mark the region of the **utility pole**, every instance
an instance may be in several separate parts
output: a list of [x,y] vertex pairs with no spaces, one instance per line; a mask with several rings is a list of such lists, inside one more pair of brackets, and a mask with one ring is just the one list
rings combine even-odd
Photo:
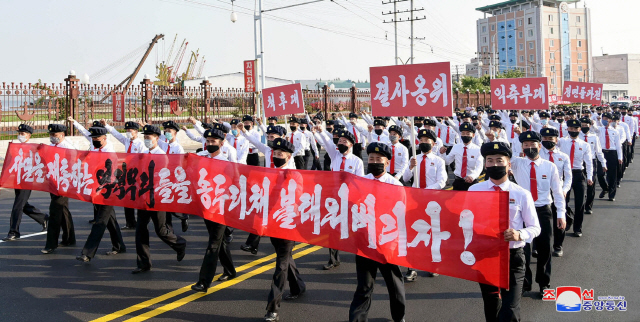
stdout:
[[[425,38],[415,38],[414,33],[413,22],[426,19],[426,16],[421,18],[417,17],[414,17],[414,12],[419,11],[423,11],[425,8],[415,8],[413,4],[413,0],[389,0],[388,2],[383,2],[382,4],[394,4],[394,10],[386,13],[384,11],[381,15],[389,15],[393,14],[393,19],[389,21],[384,20],[383,23],[394,23],[395,45],[395,64],[398,64],[399,56],[398,57],[397,24],[399,22],[411,22],[411,26],[410,28],[411,32],[410,37],[411,44],[410,45],[410,57],[408,61],[412,64],[414,63],[414,57],[413,53],[414,45],[414,40],[419,40]],[[404,10],[397,10],[397,4],[401,2],[405,2],[410,1],[410,9]],[[397,15],[402,13],[409,13],[410,15],[409,19],[398,18]]]

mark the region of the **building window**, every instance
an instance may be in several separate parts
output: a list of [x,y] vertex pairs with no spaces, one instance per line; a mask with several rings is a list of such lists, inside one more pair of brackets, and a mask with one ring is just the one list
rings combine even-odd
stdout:
[[582,47],[582,41],[580,40],[578,40],[578,47]]
[[576,16],[576,22],[579,22],[577,23],[581,22],[581,17],[580,16]]
[[534,61],[534,56],[535,55],[531,54],[529,56],[529,61],[532,62]]
[[524,55],[521,55],[520,58],[520,62],[524,62]]
[[520,51],[524,50],[524,46],[521,42],[521,44],[519,44],[519,49]]
[[581,28],[577,28],[577,34],[580,35],[581,35]]
[[532,25],[532,19],[530,16],[528,19],[528,25]]
[[550,47],[554,47],[554,41],[552,38],[550,41]]
[[528,32],[528,36],[531,37],[533,37],[534,33],[533,35],[533,31],[531,28]]
[[550,29],[550,34],[554,34],[554,30],[552,26]]
[[519,19],[518,22],[518,27],[522,26],[523,21],[521,20],[523,19]]
[[491,31],[495,31],[495,24],[492,24],[491,27]]
[[483,37],[483,43],[487,43],[487,37]]
[[583,68],[580,64],[578,67],[578,72],[582,72],[583,70]]
[[492,43],[495,42],[495,35],[493,35],[491,41]]
[[519,39],[523,38],[523,32],[521,31],[519,31],[518,36]]
[[550,59],[556,60],[555,59],[555,52],[551,52],[553,53],[550,53]]
[[534,74],[535,72],[535,68],[534,67],[530,67],[530,74]]
[[551,65],[553,66],[550,66],[550,70],[551,72],[555,72],[555,66]]
[[555,79],[553,78],[551,78],[551,84],[554,85],[555,85]]
[[549,22],[552,22],[553,20],[553,15],[549,15],[548,18],[549,16]]
[[578,53],[578,60],[582,60],[582,53]]
[[578,78],[578,82],[583,82],[583,78],[579,77],[581,78]]
[[534,43],[533,42],[529,42],[529,49],[534,49]]
[[485,69],[484,74],[487,75],[488,73],[487,69],[486,71]]
[[484,26],[483,25],[482,30],[483,33],[486,32],[486,26]]

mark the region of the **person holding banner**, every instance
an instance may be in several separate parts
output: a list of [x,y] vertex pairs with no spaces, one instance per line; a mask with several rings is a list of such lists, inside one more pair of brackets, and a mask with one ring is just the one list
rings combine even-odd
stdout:
[[[404,285],[402,277],[402,273],[399,266],[387,263],[383,264],[362,256],[356,255],[356,262],[357,286],[350,306],[349,317],[349,322],[363,321],[367,321],[368,312],[370,308],[374,289],[377,271],[379,270],[387,286],[390,301],[391,313],[393,321],[404,321],[406,302]],[[368,160],[368,173],[364,178],[393,185],[402,186],[401,182],[385,171],[390,165],[392,156],[392,149],[384,143],[373,142],[367,146]],[[394,125],[389,131],[393,133]]]
[[401,180],[409,164],[409,154],[407,148],[399,141],[403,136],[402,128],[396,125],[392,125],[389,129],[389,138],[391,142],[390,146],[391,152],[391,156],[389,159],[389,167],[385,170],[390,174],[397,180]]
[[[179,142],[177,138],[177,134],[180,130],[179,125],[174,121],[170,120],[162,123],[164,129],[164,133],[161,133],[160,138],[158,142],[158,146],[165,151],[166,154],[184,154],[186,153],[184,149]],[[177,218],[181,220],[181,227],[183,232],[187,231],[189,226],[188,221],[188,215],[180,213],[172,212],[167,212],[167,216],[166,221],[168,225],[172,226],[172,216]]]
[[[68,246],[75,245],[76,241],[73,220],[68,207],[69,198],[50,193],[51,200],[49,210],[50,215],[47,227],[47,235],[45,248],[40,251],[44,254],[52,254],[58,246],[58,240],[60,233],[60,229],[62,229],[62,240],[60,243],[61,246]],[[49,124],[48,129],[50,138],[51,146],[69,149],[76,149],[74,145],[66,139],[65,133],[68,128],[62,124]]]
[[[49,218],[49,214],[42,213],[39,209],[28,203],[29,198],[31,194],[31,190],[19,189],[14,189],[15,195],[14,203],[12,208],[10,220],[10,227],[8,235],[2,241],[12,241],[20,238],[20,233],[19,228],[23,213],[38,222],[43,227],[42,232],[47,231],[47,223]],[[33,128],[26,124],[20,124],[18,127],[18,133],[17,137],[19,144],[28,143],[33,133]]]
[[503,232],[504,240],[509,242],[510,253],[509,260],[509,288],[506,289],[480,283],[484,305],[485,321],[521,321],[520,306],[525,270],[525,260],[523,248],[527,240],[531,240],[539,235],[541,230],[531,192],[508,180],[508,174],[510,170],[512,153],[508,143],[500,142],[492,142],[484,144],[481,148],[481,153],[485,161],[487,175],[489,180],[470,186],[469,191],[482,191],[509,192],[509,228]]
[[[198,282],[191,286],[192,290],[206,293],[212,282],[215,275],[218,257],[223,268],[223,273],[218,279],[218,281],[225,281],[236,277],[236,272],[229,249],[229,245],[232,240],[233,228],[205,219],[203,219],[209,235],[208,243],[201,267]],[[221,130],[211,129],[204,132],[204,136],[207,141],[207,146],[206,155],[202,155],[204,157],[217,160],[228,161],[226,157],[221,153],[221,148],[226,135]]]
[[[244,127],[245,131],[243,136],[247,137],[247,135],[254,139],[254,141],[260,141],[261,134],[254,128],[255,124],[253,116],[248,115],[244,115],[242,119],[242,123]],[[247,165],[260,166],[260,159],[257,148],[254,143],[250,143],[249,147],[249,151],[247,157]],[[248,141],[252,142],[251,140]]]
[[[102,118],[101,122],[104,126],[117,140],[123,144],[126,150],[126,153],[142,153],[142,151],[146,149],[143,140],[140,139],[138,135],[139,129],[139,124],[135,122],[125,122],[125,135],[117,131],[114,127],[110,126],[106,120]],[[135,209],[131,208],[124,208],[126,224],[122,229],[125,230],[135,230],[136,224]]]
[[[275,249],[276,257],[275,269],[267,302],[266,313],[263,321],[270,322],[279,321],[278,311],[280,306],[281,299],[289,301],[296,300],[306,292],[306,286],[304,282],[301,278],[295,262],[292,256],[293,249],[295,245],[294,241],[274,237],[270,237],[271,242]],[[276,168],[281,169],[296,169],[291,164],[295,149],[294,145],[282,138],[277,138],[273,140],[273,162]],[[284,174],[285,178],[289,178],[299,176],[299,172],[288,172]],[[289,283],[289,294],[283,297],[285,283]]]
[[311,166],[310,170],[319,169],[319,154],[318,145],[313,134],[310,130],[311,125],[308,119],[300,119],[300,130],[305,136],[307,144],[305,151],[304,160],[305,168],[306,170],[309,164],[309,157],[311,157]]
[[187,137],[193,141],[202,143],[203,145],[203,150],[207,149],[206,148],[206,141],[202,136],[206,130],[211,129],[212,125],[207,123],[203,123],[190,116],[187,120],[193,124],[195,129],[201,136],[197,136],[190,131],[189,132],[186,126],[183,126],[182,128],[187,136]]
[[[322,127],[318,127],[314,130],[314,134],[319,143],[325,148],[327,154],[329,154],[332,161],[331,166],[332,171],[345,171],[360,176],[364,176],[363,161],[351,153],[353,145],[355,144],[355,139],[351,133],[345,130],[340,130],[337,134],[339,138],[338,140],[337,147],[329,137],[330,133],[326,131],[322,131]],[[330,270],[340,265],[339,250],[329,249],[330,256],[329,263],[323,266],[323,270]]]
[[[177,254],[177,261],[181,261],[184,257],[187,243],[185,239],[175,234],[172,228],[167,222],[168,213],[161,211],[157,211],[139,210],[135,236],[137,259],[137,266],[132,272],[132,274],[137,274],[149,271],[152,267],[150,258],[149,243],[149,232],[147,227],[150,221],[153,221],[154,228],[157,235],[163,242],[171,247]],[[142,153],[157,154],[163,155],[167,153],[158,145],[160,140],[161,132],[159,128],[153,125],[144,125],[143,130],[144,139],[146,150]]]
[[[92,226],[91,230],[81,254],[75,258],[83,262],[89,262],[94,258],[106,228],[108,229],[111,238],[112,246],[112,250],[106,253],[106,255],[115,255],[121,253],[126,252],[126,248],[121,233],[115,214],[113,206],[97,204],[93,204],[95,222]],[[96,148],[98,153],[116,153],[112,146],[107,144],[107,136],[108,130],[104,127],[92,127],[88,130],[91,134],[93,148]],[[97,182],[102,185],[109,182]],[[110,177],[104,177],[110,181]]]
[[[596,179],[597,175],[598,163],[606,172],[607,163],[604,157],[598,136],[591,132],[592,120],[586,116],[580,119],[581,125],[581,131],[579,138],[590,144],[592,153],[592,165],[593,163],[592,172],[593,170],[592,177]],[[585,207],[585,214],[593,214],[592,210],[594,202],[596,185],[594,184],[587,187]]]
[[454,172],[455,178],[452,184],[453,190],[462,191],[466,191],[472,185],[478,182],[478,178],[483,170],[483,159],[480,153],[480,147],[472,143],[473,138],[475,133],[475,129],[471,123],[462,123],[459,127],[459,132],[462,143],[455,144],[446,156],[445,160],[448,165],[455,161],[456,166]]
[[356,139],[356,143],[353,148],[353,154],[361,159],[362,159],[362,155],[363,146],[365,146],[365,135],[369,132],[365,128],[357,124],[358,120],[358,115],[355,113],[349,113],[349,121],[345,118],[344,114],[340,114],[340,118],[339,120],[354,137]]
[[[221,149],[229,145],[236,151],[236,155],[237,163],[242,164],[247,164],[247,158],[250,144],[245,137],[241,135],[240,131],[237,129],[237,125],[241,123],[239,119],[232,119],[229,125],[230,125],[231,133],[227,134],[226,137],[225,143]],[[226,150],[231,150],[230,148]]]
[[[92,144],[92,139],[91,134],[87,129],[74,119],[70,115],[67,119],[68,121],[73,123],[75,128],[89,141],[90,146],[89,151],[99,151]],[[104,127],[104,125],[100,122],[102,121],[94,121],[92,127]],[[114,150],[113,145],[110,141],[107,141],[106,144],[105,148],[110,150]]]

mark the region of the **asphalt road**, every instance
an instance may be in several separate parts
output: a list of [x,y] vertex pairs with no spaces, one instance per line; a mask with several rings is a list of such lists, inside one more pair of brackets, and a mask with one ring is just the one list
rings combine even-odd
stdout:
[[[110,249],[108,235],[104,238],[98,255],[88,264],[75,261],[91,228],[87,221],[93,217],[91,204],[72,200],[69,205],[75,222],[78,245],[60,248],[52,255],[42,255],[39,250],[44,247],[45,235],[36,235],[12,242],[0,243],[0,286],[4,293],[0,301],[0,321],[88,321],[98,319],[104,321],[260,321],[264,314],[274,264],[273,249],[268,238],[263,238],[258,255],[242,252],[239,248],[246,238],[246,233],[238,231],[232,244],[233,259],[239,271],[238,279],[223,283],[215,282],[207,295],[191,292],[189,286],[197,280],[199,269],[206,246],[207,233],[202,219],[192,216],[189,232],[181,233],[188,241],[187,255],[181,263],[176,262],[175,253],[151,232],[152,272],[139,275],[129,274],[136,265],[134,231],[123,231],[128,253],[108,257],[103,254]],[[554,302],[546,302],[528,295],[522,300],[522,318],[528,321],[640,321],[640,255],[640,222],[638,218],[640,173],[637,162],[628,169],[615,203],[596,199],[593,215],[586,215],[583,238],[567,237],[565,243],[565,257],[553,259],[552,286],[577,286],[594,290],[596,296],[626,296],[629,311],[561,313],[556,312]],[[314,246],[298,245],[296,262],[307,285],[307,293],[295,302],[282,302],[281,321],[345,321],[356,284],[354,255],[342,254],[342,266],[332,271],[320,270],[328,258],[328,251]],[[417,281],[406,285],[407,299],[406,321],[483,321],[482,299],[477,283],[442,276],[431,278],[422,276]],[[384,283],[379,275],[369,316],[371,321],[389,321],[390,317],[388,297]],[[0,231],[3,235],[8,231],[10,209],[13,202],[13,190],[1,189],[0,194]],[[39,225],[25,215],[20,229],[23,236],[41,231]],[[48,209],[49,195],[41,192],[33,192],[30,202],[42,209]],[[119,223],[124,224],[123,209],[116,208]]]

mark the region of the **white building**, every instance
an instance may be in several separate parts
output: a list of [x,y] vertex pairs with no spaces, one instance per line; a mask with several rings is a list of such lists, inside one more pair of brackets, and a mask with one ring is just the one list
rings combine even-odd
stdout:
[[616,55],[606,55],[593,58],[593,82],[603,84],[603,92],[602,99],[608,102],[628,96],[640,96],[640,60],[640,54],[620,54]]

